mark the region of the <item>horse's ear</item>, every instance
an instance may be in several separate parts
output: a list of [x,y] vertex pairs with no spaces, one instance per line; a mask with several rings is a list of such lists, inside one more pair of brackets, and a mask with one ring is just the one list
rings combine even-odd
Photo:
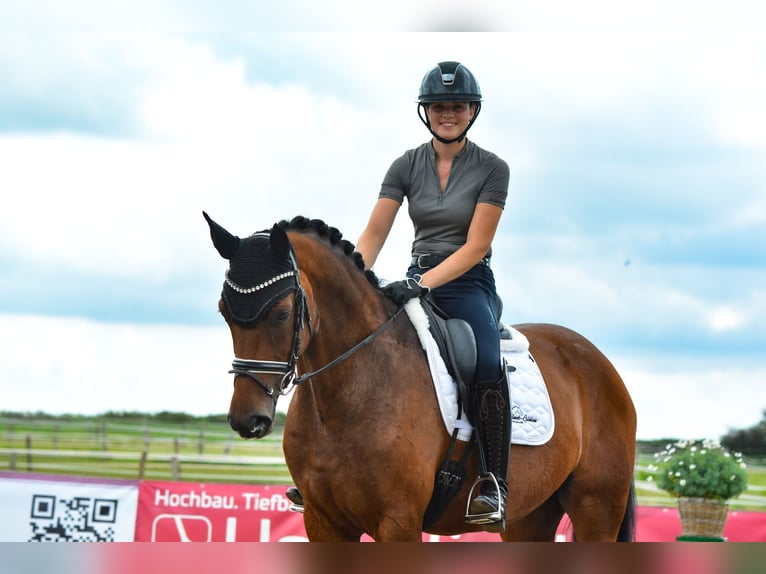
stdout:
[[222,257],[229,260],[237,253],[240,243],[240,238],[230,233],[225,229],[210,218],[207,213],[203,211],[203,215],[208,223],[212,240],[215,247]]
[[275,224],[270,233],[270,247],[275,256],[278,261],[283,261],[289,259],[290,255],[290,243],[286,232],[277,224]]

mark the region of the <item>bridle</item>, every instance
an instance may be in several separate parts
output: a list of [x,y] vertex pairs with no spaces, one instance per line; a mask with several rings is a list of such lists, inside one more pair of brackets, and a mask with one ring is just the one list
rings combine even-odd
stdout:
[[[300,356],[301,332],[307,324],[310,337],[312,333],[311,317],[307,297],[300,280],[300,273],[292,249],[290,249],[290,258],[291,270],[277,275],[255,287],[242,288],[226,277],[226,283],[237,292],[243,294],[250,294],[283,279],[293,278],[294,284],[294,328],[290,352],[286,361],[234,358],[230,374],[249,377],[259,385],[267,395],[276,404],[278,397],[288,394],[294,387],[322,373],[341,362],[371,342],[390,327],[403,310],[402,306],[386,321],[365,338],[324,366],[314,371],[297,376],[297,362]],[[274,388],[263,380],[259,375],[281,375],[278,385]]]

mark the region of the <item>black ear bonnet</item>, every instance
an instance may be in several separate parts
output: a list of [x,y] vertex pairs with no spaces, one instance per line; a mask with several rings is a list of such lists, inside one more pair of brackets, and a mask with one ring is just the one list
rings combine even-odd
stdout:
[[237,255],[230,260],[230,266],[223,288],[222,297],[228,311],[235,323],[243,327],[250,327],[260,321],[280,299],[296,289],[295,266],[291,259],[292,253],[287,257],[282,257],[270,247],[270,239],[268,233],[259,233],[242,240]]
[[261,231],[243,239],[232,235],[205,215],[209,224],[214,245],[221,255],[230,261],[221,295],[227,311],[234,323],[242,327],[252,327],[265,317],[276,302],[298,288],[297,267],[292,249],[286,233],[277,224],[270,230]]

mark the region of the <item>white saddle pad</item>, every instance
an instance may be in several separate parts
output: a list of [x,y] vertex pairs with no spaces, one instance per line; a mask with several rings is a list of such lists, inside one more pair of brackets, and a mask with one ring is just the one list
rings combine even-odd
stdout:
[[[554,416],[548,392],[538,366],[529,351],[529,343],[525,336],[517,330],[509,327],[513,337],[509,340],[501,340],[501,352],[508,365],[516,369],[509,374],[511,403],[510,408],[512,424],[511,442],[515,444],[539,446],[546,443],[552,437],[554,430]],[[449,373],[435,341],[428,327],[428,319],[418,298],[405,303],[405,308],[417,332],[428,359],[437,398],[446,430],[451,434],[455,428],[459,428],[457,438],[462,441],[469,440],[474,429],[467,419],[458,419],[457,393],[457,385]]]

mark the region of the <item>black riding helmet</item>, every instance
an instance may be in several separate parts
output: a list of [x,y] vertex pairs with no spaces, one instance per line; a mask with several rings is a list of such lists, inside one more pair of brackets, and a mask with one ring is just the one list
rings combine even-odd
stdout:
[[[479,114],[481,107],[482,96],[478,82],[471,72],[459,62],[451,61],[440,62],[440,63],[426,73],[421,83],[418,100],[418,116],[434,137],[442,143],[451,143],[463,140]],[[467,102],[475,104],[476,110],[466,129],[458,138],[447,140],[437,135],[432,128],[425,112],[425,105],[438,102]]]

